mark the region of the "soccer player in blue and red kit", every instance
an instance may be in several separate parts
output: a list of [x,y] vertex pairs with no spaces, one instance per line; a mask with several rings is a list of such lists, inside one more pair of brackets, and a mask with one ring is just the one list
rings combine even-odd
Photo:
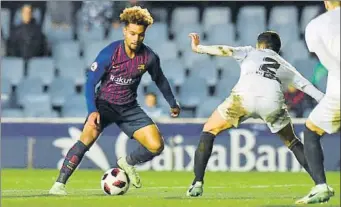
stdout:
[[[147,9],[136,6],[124,10],[120,16],[121,21],[126,24],[123,30],[124,36],[124,40],[115,41],[106,47],[100,52],[88,71],[86,85],[86,99],[89,114],[85,123],[80,139],[68,152],[65,159],[57,180],[50,190],[50,194],[59,195],[67,195],[65,184],[79,164],[85,154],[96,140],[105,127],[115,122],[122,131],[139,142],[140,144],[137,149],[127,156],[118,158],[117,165],[126,172],[132,184],[137,188],[141,187],[140,177],[136,171],[134,165],[152,160],[156,156],[162,152],[164,147],[164,141],[156,125],[153,121],[140,107],[136,100],[137,94],[137,89],[143,74],[147,71],[151,75],[152,79],[156,84],[169,104],[172,117],[177,117],[180,112],[180,108],[176,101],[172,92],[168,81],[161,70],[159,57],[147,46],[143,44],[144,37],[147,27],[153,23],[153,19]],[[101,81],[100,87],[95,93],[95,86]]]

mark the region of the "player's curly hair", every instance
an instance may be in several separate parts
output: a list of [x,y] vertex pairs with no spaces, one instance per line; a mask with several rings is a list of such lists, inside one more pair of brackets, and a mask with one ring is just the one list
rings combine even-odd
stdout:
[[123,11],[120,15],[120,19],[122,23],[123,21],[126,25],[130,24],[134,24],[148,26],[152,24],[153,24],[153,18],[147,9],[144,9],[139,6],[133,6],[135,7],[125,8]]

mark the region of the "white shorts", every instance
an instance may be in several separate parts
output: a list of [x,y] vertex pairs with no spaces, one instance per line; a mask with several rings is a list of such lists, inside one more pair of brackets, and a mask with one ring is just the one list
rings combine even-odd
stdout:
[[330,96],[326,94],[318,104],[313,110],[309,116],[308,118],[313,124],[322,129],[329,134],[338,132],[340,129],[340,97],[336,97]]
[[235,127],[238,127],[240,123],[241,123],[249,118],[259,118],[265,121],[272,133],[276,133],[282,129],[290,123],[291,119],[286,106],[283,98],[281,99],[275,98],[263,97],[248,95],[243,95],[232,92],[230,96],[222,103],[218,106],[217,110],[221,117],[230,123]]

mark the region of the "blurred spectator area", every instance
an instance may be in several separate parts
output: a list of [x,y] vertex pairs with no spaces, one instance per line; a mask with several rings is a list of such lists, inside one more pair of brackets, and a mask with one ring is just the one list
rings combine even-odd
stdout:
[[[280,34],[283,42],[281,55],[297,68],[304,76],[315,84],[320,90],[325,91],[325,87],[327,74],[314,56],[309,53],[304,42],[304,30],[307,23],[313,18],[324,11],[323,2],[288,2],[284,1],[272,2],[248,2],[244,1],[230,2],[214,2],[210,1],[190,2],[169,1],[165,2],[144,2],[132,1],[118,2],[114,1],[84,2],[69,2],[65,1],[45,2],[30,2],[2,1],[1,16],[1,50],[2,54],[1,69],[1,89],[2,115],[9,117],[84,117],[86,113],[83,85],[85,81],[85,72],[100,50],[112,41],[123,38],[122,31],[122,25],[117,24],[119,14],[126,6],[141,5],[149,9],[155,19],[155,23],[147,32],[144,42],[160,55],[163,71],[170,80],[172,89],[183,107],[182,117],[208,117],[220,102],[229,95],[230,91],[239,78],[239,66],[235,61],[229,58],[221,58],[195,54],[191,52],[188,37],[188,32],[199,32],[202,36],[202,44],[226,44],[234,46],[255,45],[257,35],[264,30],[275,30]],[[32,5],[32,15],[39,30],[44,36],[41,41],[46,41],[46,46],[36,55],[25,57],[12,54],[13,49],[10,40],[16,29],[22,22],[21,7],[26,4]],[[157,101],[163,111],[168,113],[168,106],[147,73],[143,78],[139,90],[139,96],[143,99],[145,93],[150,92],[157,94]],[[303,109],[295,114],[299,117],[306,116],[316,103],[305,99]],[[293,98],[302,98],[299,93],[286,96]],[[199,101],[203,99],[208,100],[203,104]]]

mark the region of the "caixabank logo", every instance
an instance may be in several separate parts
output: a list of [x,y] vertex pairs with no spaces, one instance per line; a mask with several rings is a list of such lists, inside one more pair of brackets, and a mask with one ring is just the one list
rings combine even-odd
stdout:
[[[212,155],[207,166],[207,171],[232,171],[245,172],[254,170],[264,172],[280,171],[285,172],[289,171],[294,172],[302,171],[303,169],[296,160],[293,154],[284,145],[278,147],[268,144],[257,144],[257,138],[251,130],[245,129],[233,129],[229,131],[229,139],[225,138],[228,144],[214,144]],[[156,157],[151,161],[142,164],[137,166],[138,170],[172,171],[192,171],[194,163],[194,155],[197,144],[191,144],[185,141],[187,139],[181,134],[166,138],[164,150],[160,156]],[[79,139],[81,132],[77,127],[70,127],[68,130],[70,137],[60,137],[53,141],[53,145],[61,150],[61,156],[56,167],[60,168],[67,153],[74,143]],[[99,144],[95,143],[85,155],[84,159],[88,159],[98,167],[104,171],[111,167],[109,162],[112,158],[109,159]],[[112,147],[116,157],[126,156],[128,149],[133,147],[129,143],[130,139],[121,131],[116,138]]]

